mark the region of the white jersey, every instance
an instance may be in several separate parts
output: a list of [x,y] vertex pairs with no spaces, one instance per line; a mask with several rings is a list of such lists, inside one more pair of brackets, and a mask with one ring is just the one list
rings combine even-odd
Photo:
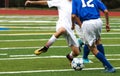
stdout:
[[52,0],[50,1],[46,1],[48,2],[48,6],[51,7],[57,7],[59,16],[58,22],[56,23],[60,24],[65,27],[70,28],[71,24],[72,26],[71,21],[71,16],[72,6],[72,2],[68,0]]
[[49,0],[51,1],[47,1],[49,8],[52,7],[57,7],[59,16],[59,18],[57,22],[56,29],[57,32],[60,27],[64,27],[65,28],[67,32],[70,36],[76,45],[78,46],[76,36],[75,38],[74,32],[75,31],[71,30],[72,24],[71,18],[72,6],[72,1],[66,0]]

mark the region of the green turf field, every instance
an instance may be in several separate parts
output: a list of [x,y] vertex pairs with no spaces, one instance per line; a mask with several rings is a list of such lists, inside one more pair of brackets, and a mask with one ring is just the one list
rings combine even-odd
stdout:
[[[36,56],[33,54],[34,50],[40,48],[38,47],[42,47],[55,31],[55,25],[57,19],[59,19],[55,16],[11,16],[7,15],[9,16],[0,16],[0,63],[0,76],[91,76],[120,76],[120,17],[111,17],[110,19],[111,31],[106,33],[105,28],[103,25],[102,36],[102,40],[104,44],[105,48],[106,57],[117,70],[117,72],[115,73],[104,73],[102,72],[103,70],[102,64],[90,53],[89,57],[93,62],[94,63],[85,64],[85,68],[81,71],[75,71],[72,69],[71,68],[68,61],[65,57],[70,51],[70,48],[68,48],[66,42],[63,37],[60,37],[53,45],[48,51],[49,52],[39,55],[41,56]],[[80,55],[79,57],[82,57],[82,51]],[[103,18],[102,19],[105,23],[105,19]]]

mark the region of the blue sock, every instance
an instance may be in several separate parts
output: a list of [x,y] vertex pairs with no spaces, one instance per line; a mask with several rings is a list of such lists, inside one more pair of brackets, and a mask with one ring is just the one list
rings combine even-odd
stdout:
[[104,55],[100,52],[97,52],[99,53],[95,56],[106,66],[107,66],[108,69],[114,68],[112,66],[107,60]]
[[104,48],[102,44],[98,44],[100,45],[97,45],[97,49],[105,56]]
[[84,59],[88,59],[88,54],[89,56],[90,51],[87,45],[85,43],[83,50],[83,57]]

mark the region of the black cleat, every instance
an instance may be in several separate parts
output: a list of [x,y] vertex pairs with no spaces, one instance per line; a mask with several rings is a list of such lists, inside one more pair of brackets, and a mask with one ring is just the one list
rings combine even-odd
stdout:
[[71,63],[73,59],[68,53],[66,56],[66,57],[70,62]]

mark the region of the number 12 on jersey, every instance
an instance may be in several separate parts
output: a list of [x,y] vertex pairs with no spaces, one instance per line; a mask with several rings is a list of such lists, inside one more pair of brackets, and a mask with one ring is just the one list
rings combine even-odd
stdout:
[[92,4],[93,0],[88,0],[86,3],[85,0],[81,0],[82,2],[82,7],[94,7],[94,4]]

